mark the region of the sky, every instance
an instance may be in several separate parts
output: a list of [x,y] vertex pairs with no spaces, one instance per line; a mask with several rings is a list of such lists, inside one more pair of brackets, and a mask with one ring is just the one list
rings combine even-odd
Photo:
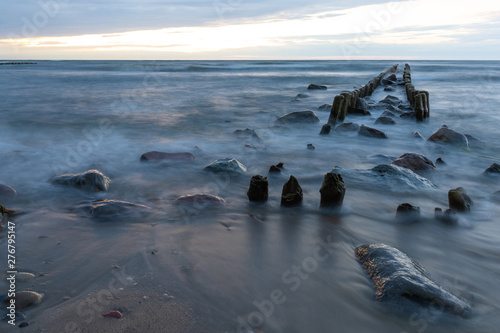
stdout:
[[4,60],[52,59],[99,60],[104,59],[185,60],[194,59],[327,59],[342,60],[373,59],[500,60],[500,0],[411,0],[395,1],[373,0],[329,1],[321,0],[144,0],[140,1],[124,0],[22,0],[12,1],[0,0],[3,4],[0,14],[0,58]]

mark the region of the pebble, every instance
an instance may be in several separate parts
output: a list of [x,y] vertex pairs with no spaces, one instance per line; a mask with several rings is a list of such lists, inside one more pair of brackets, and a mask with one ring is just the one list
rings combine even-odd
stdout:
[[111,311],[101,315],[103,316],[103,317],[119,319],[123,316],[122,315],[120,311],[118,311],[114,310],[116,311]]

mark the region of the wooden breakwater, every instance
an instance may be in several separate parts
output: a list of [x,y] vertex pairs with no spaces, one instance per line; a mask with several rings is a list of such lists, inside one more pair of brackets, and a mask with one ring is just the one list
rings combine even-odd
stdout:
[[378,86],[382,80],[384,76],[390,72],[395,73],[399,64],[395,64],[395,65],[375,77],[366,84],[360,88],[350,92],[343,92],[339,95],[335,96],[331,110],[330,116],[328,122],[331,126],[335,126],[338,121],[343,122],[348,112],[349,107],[356,108],[358,103],[358,98],[362,98],[371,95],[375,90]]
[[405,82],[407,98],[413,108],[414,108],[417,120],[422,121],[430,117],[430,111],[429,92],[422,90],[416,90],[411,80],[411,69],[409,65],[405,63],[403,78]]

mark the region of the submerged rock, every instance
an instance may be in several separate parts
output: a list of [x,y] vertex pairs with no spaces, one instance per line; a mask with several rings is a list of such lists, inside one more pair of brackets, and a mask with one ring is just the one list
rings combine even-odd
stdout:
[[226,200],[218,196],[206,194],[195,194],[193,195],[186,195],[178,197],[174,202],[176,204],[187,204],[191,205],[195,204],[200,205],[209,205],[207,204],[216,205],[224,205],[226,204]]
[[435,164],[438,165],[446,165],[446,162],[441,158],[437,158]]
[[320,121],[316,114],[312,111],[295,111],[297,112],[292,112],[282,116],[277,119],[276,122],[280,124],[312,124],[317,123]]
[[349,106],[347,110],[347,113],[351,115],[368,116],[372,114],[369,111],[359,108]]
[[384,182],[388,185],[393,184],[394,187],[407,186],[415,189],[418,188],[433,188],[436,186],[427,179],[420,176],[413,172],[412,170],[394,165],[383,164],[375,167],[371,169],[371,173],[375,176],[384,178]]
[[381,114],[381,117],[386,117],[395,118],[396,116],[397,115],[392,112],[388,110],[387,110],[385,111]]
[[243,174],[247,172],[247,168],[237,160],[233,158],[227,158],[223,159],[220,159],[213,162],[204,168],[206,170],[217,173],[227,173],[231,175],[239,175]]
[[282,192],[281,201],[281,207],[293,207],[302,205],[303,195],[302,189],[300,186],[297,179],[292,175],[291,175],[288,181],[284,184]]
[[16,190],[15,189],[11,187],[6,185],[0,184],[0,200],[8,200],[16,198],[17,194]]
[[19,291],[15,293],[15,297],[8,297],[3,300],[2,303],[6,305],[10,304],[10,300],[14,298],[15,300],[16,309],[21,309],[26,308],[30,306],[37,305],[41,303],[43,296],[44,295],[33,291]]
[[493,174],[500,174],[500,165],[496,163],[494,163],[484,171],[486,172],[484,173]]
[[393,87],[387,86],[389,87],[385,87],[384,90],[384,91],[389,92],[394,92],[397,90]]
[[233,132],[234,135],[239,138],[244,139],[252,139],[258,141],[262,140],[260,138],[255,131],[255,130],[247,128],[248,129],[242,130],[237,130]]
[[60,176],[55,177],[50,181],[54,184],[60,185],[71,186],[79,188],[90,191],[99,192],[108,190],[111,180],[98,170],[89,170],[79,174],[64,174]]
[[391,125],[395,125],[396,123],[392,118],[384,116],[382,116],[376,119],[375,124]]
[[373,282],[375,289],[375,297],[378,301],[387,302],[400,307],[401,309],[408,310],[415,306],[437,309],[447,313],[462,316],[466,316],[471,310],[470,304],[447,291],[431,279],[428,274],[419,264],[408,257],[407,255],[395,248],[384,244],[371,244],[369,245],[363,245],[355,249],[355,254],[362,264],[367,274]]
[[443,213],[442,209],[440,208],[435,208],[435,219],[447,225],[455,225],[458,223],[458,219],[456,215],[456,212],[452,209],[448,209]]
[[405,153],[399,157],[399,158],[392,162],[392,164],[409,169],[413,171],[431,171],[436,169],[435,164],[429,159],[423,155],[415,153]]
[[362,124],[359,130],[358,135],[363,136],[375,138],[387,139],[388,138],[385,133],[379,130],[363,125]]
[[249,189],[247,193],[250,202],[264,202],[268,200],[268,179],[260,175],[256,175],[251,178]]
[[365,99],[361,98],[358,97],[356,100],[356,108],[367,111],[369,108],[369,106]]
[[390,80],[395,82],[396,80],[397,82],[397,78],[395,74],[391,74],[388,78],[387,76],[387,80]]
[[467,138],[469,147],[475,149],[483,149],[486,147],[486,143],[473,136],[468,134],[464,134],[466,137]]
[[307,94],[299,93],[301,94],[296,95],[296,98],[306,98],[311,97]]
[[403,102],[398,98],[394,96],[388,95],[382,100],[378,103],[389,104],[387,105],[397,106]]
[[310,90],[327,90],[327,86],[314,84],[310,84],[307,89]]
[[269,170],[269,173],[281,173],[281,169],[274,165],[272,165]]
[[436,143],[453,145],[466,148],[468,147],[468,141],[465,135],[457,132],[450,129],[444,124],[440,129],[433,133],[427,140],[427,141]]
[[361,126],[355,123],[350,122],[348,123],[344,123],[336,127],[334,130],[337,133],[348,133],[359,132]]
[[408,203],[403,203],[398,206],[396,214],[396,219],[406,222],[410,222],[417,221],[420,219],[420,208],[412,205]]
[[460,187],[450,190],[448,193],[449,205],[450,209],[452,209],[458,212],[466,212],[470,211],[472,204],[473,206],[473,201],[469,196],[464,188]]
[[323,181],[322,185],[320,189],[321,196],[320,207],[338,207],[342,206],[346,190],[344,182],[341,175],[332,171],[326,174]]
[[325,124],[324,126],[323,124],[321,131],[320,130],[320,135],[329,135],[331,130],[331,125],[329,124]]
[[193,154],[188,152],[172,153],[153,151],[142,154],[140,160],[143,161],[155,162],[164,161],[175,161],[173,162],[182,161],[191,161],[195,158]]
[[412,138],[417,139],[425,141],[425,139],[418,131],[414,131],[411,135],[411,137],[414,137]]
[[84,201],[70,208],[73,210],[82,210],[86,212],[89,216],[96,218],[106,218],[120,215],[124,214],[128,215],[143,214],[151,211],[150,207],[145,205],[128,202],[124,201],[109,199],[99,199],[101,200],[88,201]]
[[330,104],[324,104],[320,106],[319,105],[318,110],[323,111],[331,111],[332,105]]
[[308,144],[307,147],[308,150],[315,150],[315,146],[312,144]]

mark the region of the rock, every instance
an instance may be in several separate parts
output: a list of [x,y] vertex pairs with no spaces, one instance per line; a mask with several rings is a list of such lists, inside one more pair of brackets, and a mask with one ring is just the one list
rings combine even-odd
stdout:
[[308,150],[315,150],[315,146],[311,144],[308,144],[307,147]]
[[381,82],[382,85],[386,85],[387,86],[391,85],[395,85],[395,82],[391,80],[386,79],[382,79]]
[[[16,309],[21,309],[26,308],[30,306],[37,305],[42,301],[43,296],[44,295],[33,291],[18,291],[15,295],[15,301]],[[14,298],[12,297],[7,297],[1,302],[6,305],[10,304],[10,300]]]
[[415,139],[424,140],[425,142],[425,138],[417,131],[414,131],[411,136],[412,137]]
[[412,118],[416,118],[416,116],[415,112],[411,111],[409,112],[403,112],[400,116],[400,118],[410,119]]
[[358,124],[350,122],[351,123],[344,123],[336,127],[334,130],[337,133],[344,133],[355,132],[359,132],[360,128],[360,127]]
[[378,301],[390,303],[411,312],[415,306],[429,308],[433,311],[440,309],[443,312],[461,316],[466,316],[471,310],[470,304],[445,290],[435,282],[430,279],[428,274],[419,264],[397,249],[384,244],[371,244],[369,245],[363,245],[355,249],[355,254],[362,264],[367,274],[373,282],[375,289],[375,297]]
[[281,169],[274,165],[272,165],[269,170],[269,173],[281,173]]
[[324,104],[320,106],[319,105],[318,110],[323,111],[331,111],[332,105],[330,104]]
[[368,156],[368,159],[376,163],[389,164],[390,164],[398,157],[392,156],[390,156],[382,154],[378,154],[374,155]]
[[395,165],[391,164],[383,164],[375,167],[370,170],[372,175],[376,177],[382,177],[384,183],[393,189],[404,189],[404,187],[409,187],[414,189],[421,188],[433,188],[436,186],[427,179],[420,176],[413,172],[412,170]]
[[281,201],[281,207],[293,207],[302,205],[303,195],[302,189],[300,186],[297,179],[292,175],[291,175],[288,181],[284,184],[282,192]]
[[237,130],[233,132],[238,138],[243,139],[252,139],[257,141],[261,141],[260,137],[259,137],[255,131],[255,130],[247,128],[248,129],[242,130]]
[[400,109],[395,107],[392,105],[387,105],[386,107],[386,111],[389,111],[395,113],[399,113],[397,114],[401,113],[401,110]]
[[314,84],[310,84],[307,89],[310,90],[327,90],[327,86],[320,85]]
[[387,86],[389,87],[385,87],[384,90],[384,91],[389,92],[394,92],[397,90],[393,87]]
[[99,199],[101,200],[85,201],[81,202],[75,205],[70,208],[72,210],[82,210],[86,212],[90,217],[99,218],[109,218],[123,214],[130,215],[149,213],[152,209],[148,206],[124,201],[109,199]]
[[402,221],[409,222],[418,221],[420,218],[420,208],[412,205],[408,203],[404,203],[399,205],[397,209],[396,216],[397,219]]
[[111,311],[101,315],[103,316],[103,317],[119,319],[123,316],[122,315],[120,311],[118,311],[114,310],[116,311]]
[[16,198],[17,194],[16,190],[15,189],[11,187],[6,185],[0,184],[0,200],[8,200]]
[[140,160],[143,161],[153,162],[166,161],[178,162],[183,161],[191,161],[195,158],[193,154],[188,152],[172,153],[153,151],[142,154]]
[[348,106],[347,111],[347,113],[351,115],[354,115],[367,116],[372,114],[369,111],[354,107]]
[[26,319],[26,315],[24,313],[17,311],[15,311],[15,312],[11,318],[11,316],[10,313],[5,314],[5,316],[0,320],[5,321],[9,321],[13,319],[12,317],[13,317],[14,317],[16,321],[23,321]]
[[500,172],[500,165],[496,163],[493,163],[490,167],[485,170],[485,173],[494,174],[499,174]]
[[193,195],[187,195],[181,196],[176,199],[175,198],[174,204],[181,204],[186,205],[184,204],[193,205],[224,205],[226,204],[226,200],[218,196],[206,194],[195,194]]
[[435,208],[435,219],[445,224],[450,225],[455,225],[458,223],[458,219],[455,211],[451,209],[447,209],[443,214],[443,212],[441,208]]
[[298,111],[296,112],[292,112],[280,117],[276,120],[277,123],[282,124],[314,124],[319,122],[320,121],[316,114],[312,111]]
[[466,137],[467,138],[469,147],[475,149],[483,149],[486,147],[486,143],[480,140],[473,136],[468,134],[464,134]]
[[443,126],[429,137],[426,141],[432,142],[457,146],[465,148],[469,147],[468,146],[468,141],[465,135],[454,131],[444,126]]
[[397,115],[392,112],[387,110],[385,111],[381,114],[381,117],[388,117],[395,118],[396,116]]
[[449,208],[455,211],[460,212],[469,212],[473,203],[472,199],[468,195],[466,191],[462,187],[458,187],[458,188],[450,190],[448,193],[449,204]]
[[364,126],[366,125],[361,125],[360,129],[359,130],[358,135],[363,136],[375,138],[380,138],[385,139],[389,138],[381,131],[370,127]]
[[230,175],[239,175],[243,174],[247,172],[247,168],[237,160],[233,158],[223,158],[225,159],[220,159],[213,162],[204,168],[206,170],[217,173],[226,173]]
[[78,174],[64,174],[60,176],[55,177],[50,181],[54,184],[60,185],[71,186],[79,188],[90,191],[96,192],[107,191],[109,187],[111,180],[99,171],[97,170],[89,170],[85,172]]
[[302,93],[298,94],[295,98],[306,98],[311,97],[307,94],[303,94]]
[[31,273],[23,272],[18,272],[16,275],[16,281],[21,282],[26,282],[31,280],[35,278],[35,275]]
[[325,124],[324,126],[323,124],[321,131],[320,130],[320,135],[329,135],[331,130],[331,125],[329,124]]
[[278,162],[280,163],[276,164],[276,167],[280,169],[283,169],[284,167],[284,163],[282,162]]
[[391,74],[388,78],[387,76],[387,80],[393,81],[396,82],[397,80],[397,78],[395,74]]
[[398,98],[394,96],[388,95],[382,100],[378,103],[389,104],[387,105],[397,106],[403,102]]
[[250,202],[264,202],[268,200],[268,179],[260,175],[256,175],[251,178],[249,189],[247,193]]
[[29,326],[31,324],[28,322],[21,322],[23,323],[19,324],[19,327],[22,328]]
[[399,158],[392,162],[392,164],[409,169],[413,171],[431,171],[436,169],[435,164],[429,159],[423,155],[415,153],[405,153],[399,157]]
[[446,165],[445,161],[441,158],[437,158],[436,162],[434,163],[437,165]]
[[393,119],[389,117],[381,116],[375,122],[375,124],[391,125],[395,125],[396,123]]
[[320,189],[321,196],[320,207],[329,207],[333,208],[342,206],[342,205],[346,190],[344,182],[341,175],[332,171],[326,174],[323,181],[322,185]]

